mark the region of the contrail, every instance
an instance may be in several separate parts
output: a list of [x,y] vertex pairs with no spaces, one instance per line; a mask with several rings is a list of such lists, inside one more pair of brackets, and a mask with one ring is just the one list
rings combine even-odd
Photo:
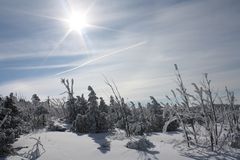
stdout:
[[77,69],[85,66],[89,64],[102,59],[116,54],[130,49],[135,48],[142,45],[146,43],[146,41],[142,41],[142,42],[137,43],[133,45],[129,46],[128,47],[117,50],[104,55],[90,60],[85,62],[78,66],[68,70],[66,70],[62,72],[57,73],[56,76],[66,73],[73,71]]

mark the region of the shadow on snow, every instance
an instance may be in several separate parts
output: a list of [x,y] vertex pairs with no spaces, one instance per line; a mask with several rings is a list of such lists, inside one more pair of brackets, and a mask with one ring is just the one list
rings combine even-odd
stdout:
[[94,134],[88,134],[89,137],[92,138],[93,141],[99,145],[99,147],[97,148],[100,152],[105,154],[106,153],[109,151],[110,151],[111,143],[109,140],[107,140],[108,133],[96,133]]

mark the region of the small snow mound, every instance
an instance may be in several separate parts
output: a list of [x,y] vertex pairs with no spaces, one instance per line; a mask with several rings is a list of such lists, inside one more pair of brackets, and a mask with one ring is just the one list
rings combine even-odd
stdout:
[[142,151],[149,151],[147,150],[155,147],[155,146],[154,144],[144,137],[140,138],[139,140],[135,140],[129,141],[126,145],[127,148],[134,149]]

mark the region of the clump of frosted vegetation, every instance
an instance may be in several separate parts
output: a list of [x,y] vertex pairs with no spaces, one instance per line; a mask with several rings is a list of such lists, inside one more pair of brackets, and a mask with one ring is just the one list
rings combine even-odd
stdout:
[[110,137],[112,140],[122,140],[126,139],[126,134],[123,130],[117,129],[115,129],[112,133]]
[[137,140],[133,140],[129,141],[126,145],[127,148],[134,149],[141,151],[146,151],[150,149],[155,147],[154,144],[144,137],[141,138]]
[[233,138],[233,140],[231,144],[231,147],[240,149],[240,133],[236,134]]
[[60,125],[55,123],[54,121],[50,121],[47,129],[49,130],[47,131],[56,131],[65,132],[66,130],[66,128]]

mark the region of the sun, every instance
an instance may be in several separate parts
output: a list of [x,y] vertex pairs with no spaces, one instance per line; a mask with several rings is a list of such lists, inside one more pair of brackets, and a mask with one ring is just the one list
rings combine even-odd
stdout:
[[68,25],[69,25],[69,29],[72,31],[76,31],[80,32],[85,28],[88,26],[87,18],[85,14],[81,14],[76,12],[73,12],[69,17],[67,21]]

